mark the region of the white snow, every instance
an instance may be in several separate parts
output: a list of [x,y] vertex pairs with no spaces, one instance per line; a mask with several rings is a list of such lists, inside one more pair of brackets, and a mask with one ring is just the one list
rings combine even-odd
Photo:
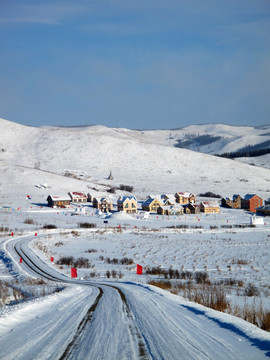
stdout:
[[[0,280],[7,281],[12,277],[37,276],[24,263],[20,264],[12,244],[18,243],[34,263],[67,284],[64,291],[0,309],[0,359],[56,359],[61,357],[76,335],[82,320],[102,289],[103,293],[91,321],[86,323],[72,350],[71,359],[267,359],[270,355],[270,334],[237,317],[210,309],[148,284],[149,280],[159,278],[151,275],[136,275],[136,266],[181,269],[193,272],[206,270],[211,281],[234,279],[243,281],[244,285],[237,295],[233,288],[227,296],[232,305],[249,303],[251,299],[244,296],[244,288],[250,283],[255,284],[260,293],[260,297],[252,297],[251,300],[269,310],[270,250],[270,218],[263,218],[263,224],[250,229],[250,214],[243,210],[221,209],[221,214],[168,216],[140,212],[130,215],[116,212],[117,198],[132,194],[118,190],[113,194],[106,191],[111,187],[117,187],[121,184],[131,185],[140,206],[148,195],[190,191],[196,195],[209,191],[225,196],[236,194],[256,193],[264,199],[269,198],[270,184],[270,170],[204,154],[173,147],[175,140],[186,132],[221,133],[230,141],[230,152],[239,145],[243,146],[262,138],[267,140],[267,128],[229,127],[221,124],[189,127],[177,130],[139,131],[124,129],[113,129],[100,126],[72,129],[51,127],[41,128],[26,127],[0,119],[0,165],[0,226],[7,227],[9,231],[0,233]],[[115,206],[111,214],[100,213],[89,203],[74,205],[67,209],[51,209],[46,206],[47,196],[55,194],[68,194],[69,191],[81,191],[99,197],[108,196]],[[56,262],[63,256],[86,257],[90,263],[90,268],[78,269],[78,279],[71,281],[69,266],[59,267]],[[107,263],[106,258],[113,259],[131,258],[134,262],[130,265]],[[4,252],[13,264],[12,273],[1,256]],[[81,229],[78,224],[85,222],[96,224],[93,229]],[[106,278],[107,270],[117,272],[117,278]],[[57,230],[42,229],[45,224],[56,224]],[[124,295],[128,305],[121,300],[120,289]],[[114,180],[106,179],[111,170]],[[54,255],[54,264],[49,260]]]

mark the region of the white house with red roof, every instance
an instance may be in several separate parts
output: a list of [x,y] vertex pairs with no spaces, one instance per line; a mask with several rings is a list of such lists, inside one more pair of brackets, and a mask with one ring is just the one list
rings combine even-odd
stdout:
[[70,197],[72,202],[87,202],[87,195],[83,192],[69,192],[68,194]]

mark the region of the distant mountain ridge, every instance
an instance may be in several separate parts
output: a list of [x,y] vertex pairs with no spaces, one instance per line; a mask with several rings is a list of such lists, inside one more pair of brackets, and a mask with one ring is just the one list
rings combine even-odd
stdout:
[[[11,178],[13,183],[21,184],[28,192],[33,190],[35,184],[47,183],[60,193],[65,193],[71,190],[106,189],[111,186],[128,185],[134,187],[135,194],[171,193],[188,190],[196,193],[204,193],[208,191],[225,196],[231,196],[234,192],[243,195],[247,193],[257,193],[265,198],[269,198],[270,186],[270,170],[261,166],[263,161],[270,166],[269,154],[254,158],[240,158],[241,162],[210,155],[212,154],[236,151],[246,146],[254,146],[270,140],[270,125],[260,129],[252,127],[234,127],[220,124],[208,125],[192,125],[180,130],[149,130],[141,131],[122,128],[110,128],[100,125],[74,128],[56,127],[29,127],[0,119],[0,145],[1,187],[5,188],[10,186]],[[189,140],[189,149],[177,147],[179,143]],[[255,166],[251,166],[241,163],[252,159]],[[107,179],[111,171],[114,180]],[[78,183],[75,189],[70,185],[74,183]]]

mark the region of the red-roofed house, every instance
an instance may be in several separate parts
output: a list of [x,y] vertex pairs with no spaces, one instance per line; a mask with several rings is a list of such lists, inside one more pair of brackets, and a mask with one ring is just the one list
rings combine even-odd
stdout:
[[87,202],[87,197],[85,193],[83,192],[69,192],[68,194],[70,197],[72,202]]

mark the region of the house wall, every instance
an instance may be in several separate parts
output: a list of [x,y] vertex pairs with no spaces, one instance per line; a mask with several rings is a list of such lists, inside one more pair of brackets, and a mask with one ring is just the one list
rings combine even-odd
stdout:
[[118,211],[123,211],[127,213],[136,213],[137,211],[137,202],[135,200],[131,200],[127,199],[123,202],[119,202],[118,205]]
[[206,207],[202,206],[201,209],[202,212],[207,213],[220,213],[220,208],[218,207]]
[[256,208],[263,206],[263,199],[256,195],[250,199],[246,200],[247,199],[242,199],[242,208],[246,209],[251,212],[256,212]]

